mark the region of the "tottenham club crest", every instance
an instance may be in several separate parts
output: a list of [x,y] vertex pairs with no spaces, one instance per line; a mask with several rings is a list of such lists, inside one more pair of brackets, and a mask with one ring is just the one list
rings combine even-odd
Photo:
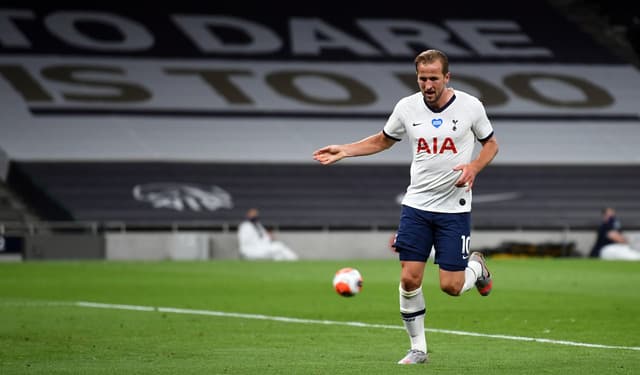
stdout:
[[207,186],[197,186],[192,184],[188,184],[171,182],[161,182],[137,185],[133,188],[133,196],[137,201],[148,202],[155,208],[167,208],[179,211],[189,210],[194,211],[215,211],[222,208],[230,209],[233,208],[232,198],[230,194],[223,189],[215,185]]

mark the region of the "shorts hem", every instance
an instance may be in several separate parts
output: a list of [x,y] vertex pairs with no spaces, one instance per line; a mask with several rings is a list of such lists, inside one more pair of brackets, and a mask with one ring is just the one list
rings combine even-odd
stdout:
[[466,268],[466,266],[462,267],[459,265],[455,265],[439,264],[439,268],[444,270],[447,271],[453,272],[464,271]]

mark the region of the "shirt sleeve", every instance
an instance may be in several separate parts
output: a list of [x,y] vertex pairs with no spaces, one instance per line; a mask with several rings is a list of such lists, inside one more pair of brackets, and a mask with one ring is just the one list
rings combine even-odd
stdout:
[[395,106],[393,111],[389,117],[383,129],[384,134],[388,137],[397,141],[400,141],[406,133],[400,102]]
[[487,116],[486,111],[482,103],[478,99],[474,99],[473,103],[475,116],[475,120],[472,126],[472,130],[478,140],[483,141],[490,138],[493,134],[494,131],[491,123]]

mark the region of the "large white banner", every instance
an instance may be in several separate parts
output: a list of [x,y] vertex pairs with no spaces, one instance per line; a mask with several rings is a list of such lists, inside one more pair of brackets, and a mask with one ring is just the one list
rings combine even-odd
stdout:
[[[313,150],[326,144],[352,142],[380,130],[398,99],[417,91],[413,61],[416,46],[444,49],[451,57],[452,87],[477,95],[484,103],[502,147],[496,163],[634,163],[640,161],[636,145],[640,143],[640,73],[632,65],[599,59],[582,39],[571,39],[577,56],[594,56],[583,63],[558,46],[558,40],[541,39],[541,32],[523,20],[494,18],[432,20],[350,16],[337,23],[328,18],[283,16],[275,22],[248,17],[176,12],[146,19],[131,17],[126,12],[91,10],[62,10],[39,13],[31,9],[0,9],[0,133],[0,147],[14,160],[176,160],[286,162],[310,162]],[[399,145],[386,153],[349,162],[407,162],[411,152]],[[39,26],[40,33],[25,32],[25,23]]]

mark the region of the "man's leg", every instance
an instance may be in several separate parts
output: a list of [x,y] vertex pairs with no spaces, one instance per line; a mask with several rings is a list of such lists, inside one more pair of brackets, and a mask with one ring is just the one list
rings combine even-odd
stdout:
[[492,287],[490,276],[482,254],[478,252],[469,253],[471,239],[470,232],[470,213],[434,213],[435,230],[434,241],[436,249],[436,260],[440,268],[440,287],[446,293],[453,296],[457,296],[476,286],[482,296],[488,295]]
[[283,261],[294,261],[298,260],[298,255],[294,252],[287,246],[283,243],[279,241],[273,241],[270,245],[270,251],[274,260]]
[[468,264],[464,271],[448,271],[440,268],[440,285],[442,290],[448,294],[454,296],[458,296],[462,294],[475,286],[481,295],[486,296],[489,294],[492,288],[492,282],[491,277],[482,255],[475,251],[470,257]]
[[427,345],[424,327],[424,322],[426,311],[426,305],[421,285],[425,266],[425,262],[413,261],[402,261],[401,283],[399,287],[399,294],[400,310],[404,326],[410,339],[411,348],[405,357],[398,362],[400,364],[414,364],[426,362],[427,358]]
[[395,249],[398,253],[402,268],[401,272],[399,294],[400,310],[405,328],[410,339],[411,347],[406,356],[400,360],[398,364],[415,364],[427,362],[427,346],[424,325],[426,306],[424,296],[421,287],[426,263],[433,244],[433,239],[430,226],[430,213],[405,206],[403,206],[400,222],[394,244]]
[[626,244],[610,244],[603,247],[600,254],[601,258],[605,260],[640,260],[640,252],[636,251],[630,247]]

